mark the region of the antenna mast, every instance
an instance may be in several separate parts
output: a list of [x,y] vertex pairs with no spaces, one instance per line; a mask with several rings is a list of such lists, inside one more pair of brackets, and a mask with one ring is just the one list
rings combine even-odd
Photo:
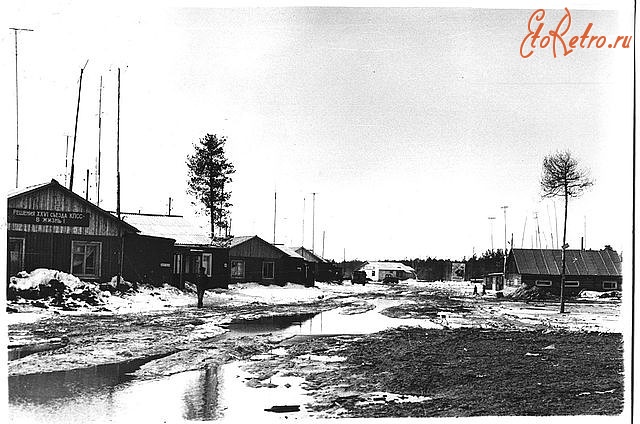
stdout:
[[15,47],[15,82],[16,90],[15,88],[16,96],[16,178],[15,187],[18,188],[19,166],[19,101],[18,78],[18,31],[25,31],[32,32],[32,29],[20,28],[9,28],[14,31]]

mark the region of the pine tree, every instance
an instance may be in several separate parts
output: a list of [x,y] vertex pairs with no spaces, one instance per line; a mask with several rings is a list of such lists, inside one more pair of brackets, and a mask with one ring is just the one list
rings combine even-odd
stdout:
[[219,229],[220,236],[228,227],[229,208],[233,204],[229,202],[231,195],[228,185],[232,180],[230,176],[236,171],[225,155],[224,150],[224,145],[227,140],[224,136],[218,138],[216,134],[207,134],[194,145],[195,153],[187,157],[188,175],[188,193],[195,197],[194,205],[200,205],[210,218],[211,232],[211,238],[215,239],[215,227]]

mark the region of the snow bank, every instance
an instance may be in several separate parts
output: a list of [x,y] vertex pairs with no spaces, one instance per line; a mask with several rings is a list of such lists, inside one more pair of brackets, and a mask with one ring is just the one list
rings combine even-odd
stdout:
[[229,290],[219,295],[225,297],[230,297],[235,300],[254,301],[259,301],[267,303],[280,303],[303,302],[308,302],[316,300],[324,296],[323,290],[317,287],[306,287],[294,284],[287,284],[284,286],[276,286],[274,285],[266,286],[256,283],[239,283],[229,285]]
[[11,277],[10,280],[9,287],[20,291],[35,290],[39,290],[41,286],[45,286],[49,284],[51,280],[57,280],[61,282],[67,287],[72,290],[82,287],[87,284],[83,282],[78,278],[70,274],[59,271],[43,268],[39,268],[30,273],[22,272],[17,276]]

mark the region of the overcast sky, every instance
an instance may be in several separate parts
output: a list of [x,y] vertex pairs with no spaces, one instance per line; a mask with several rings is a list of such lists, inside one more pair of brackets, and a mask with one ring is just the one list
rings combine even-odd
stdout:
[[[526,60],[518,52],[535,5],[523,10],[452,8],[252,8],[152,7],[100,8],[67,1],[18,4],[8,25],[35,29],[19,34],[20,152],[20,186],[56,179],[64,184],[66,134],[73,135],[80,68],[88,61],[82,84],[74,190],[84,196],[86,168],[94,172],[97,152],[99,79],[103,77],[102,176],[101,206],[114,211],[117,67],[121,67],[121,162],[123,211],[165,213],[169,196],[173,198],[173,212],[193,217],[196,210],[186,193],[186,158],[196,140],[208,133],[228,136],[227,152],[236,169],[232,186],[232,232],[237,235],[256,234],[272,242],[274,190],[278,192],[277,243],[301,245],[304,197],[306,201],[304,245],[312,247],[312,192],[317,192],[315,214],[315,250],[322,254],[322,231],[326,232],[324,256],[341,261],[345,248],[347,259],[396,259],[420,257],[461,258],[491,248],[490,216],[493,220],[494,248],[504,247],[504,216],[500,206],[507,205],[507,232],[517,246],[531,247],[537,214],[542,244],[550,247],[557,213],[560,236],[562,231],[562,202],[541,201],[539,183],[543,156],[559,149],[571,149],[597,182],[582,198],[570,203],[568,243],[578,249],[586,225],[587,248],[601,248],[608,243],[618,250],[631,253],[632,90],[633,86],[632,49],[577,49],[567,57],[554,58],[550,49],[538,50]],[[0,34],[5,168],[3,178],[7,191],[15,185],[15,64],[13,32],[5,28]],[[622,7],[623,11],[571,9],[571,35],[579,35],[593,22],[592,35],[633,35],[632,2],[607,2],[602,7]],[[546,25],[555,27],[565,11],[547,9]],[[89,198],[96,200],[93,174]]]

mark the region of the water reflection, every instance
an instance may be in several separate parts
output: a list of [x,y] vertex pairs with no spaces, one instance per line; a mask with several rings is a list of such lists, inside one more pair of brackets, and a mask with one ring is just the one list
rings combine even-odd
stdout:
[[441,326],[428,319],[398,318],[389,317],[380,313],[384,309],[400,303],[396,301],[383,301],[377,301],[375,309],[357,314],[344,314],[341,308],[326,311],[319,313],[310,313],[285,316],[273,316],[249,320],[235,320],[226,326],[231,332],[253,334],[274,332],[299,335],[327,335],[350,334],[368,334],[401,326],[416,326],[426,328],[441,328]]
[[137,380],[127,374],[139,367],[140,363],[129,363],[100,366],[70,371],[14,376],[9,378],[9,421],[13,423],[30,422],[65,423],[103,422],[107,421],[124,422],[156,422],[185,419],[194,420],[210,420],[218,417],[218,387],[217,368],[209,365],[202,370],[185,372],[154,380]]
[[282,330],[286,329],[292,326],[299,326],[313,317],[318,313],[301,313],[303,314],[298,314],[283,316],[270,316],[254,319],[235,319],[231,321],[232,322],[223,326],[231,331],[249,334],[256,334]]

